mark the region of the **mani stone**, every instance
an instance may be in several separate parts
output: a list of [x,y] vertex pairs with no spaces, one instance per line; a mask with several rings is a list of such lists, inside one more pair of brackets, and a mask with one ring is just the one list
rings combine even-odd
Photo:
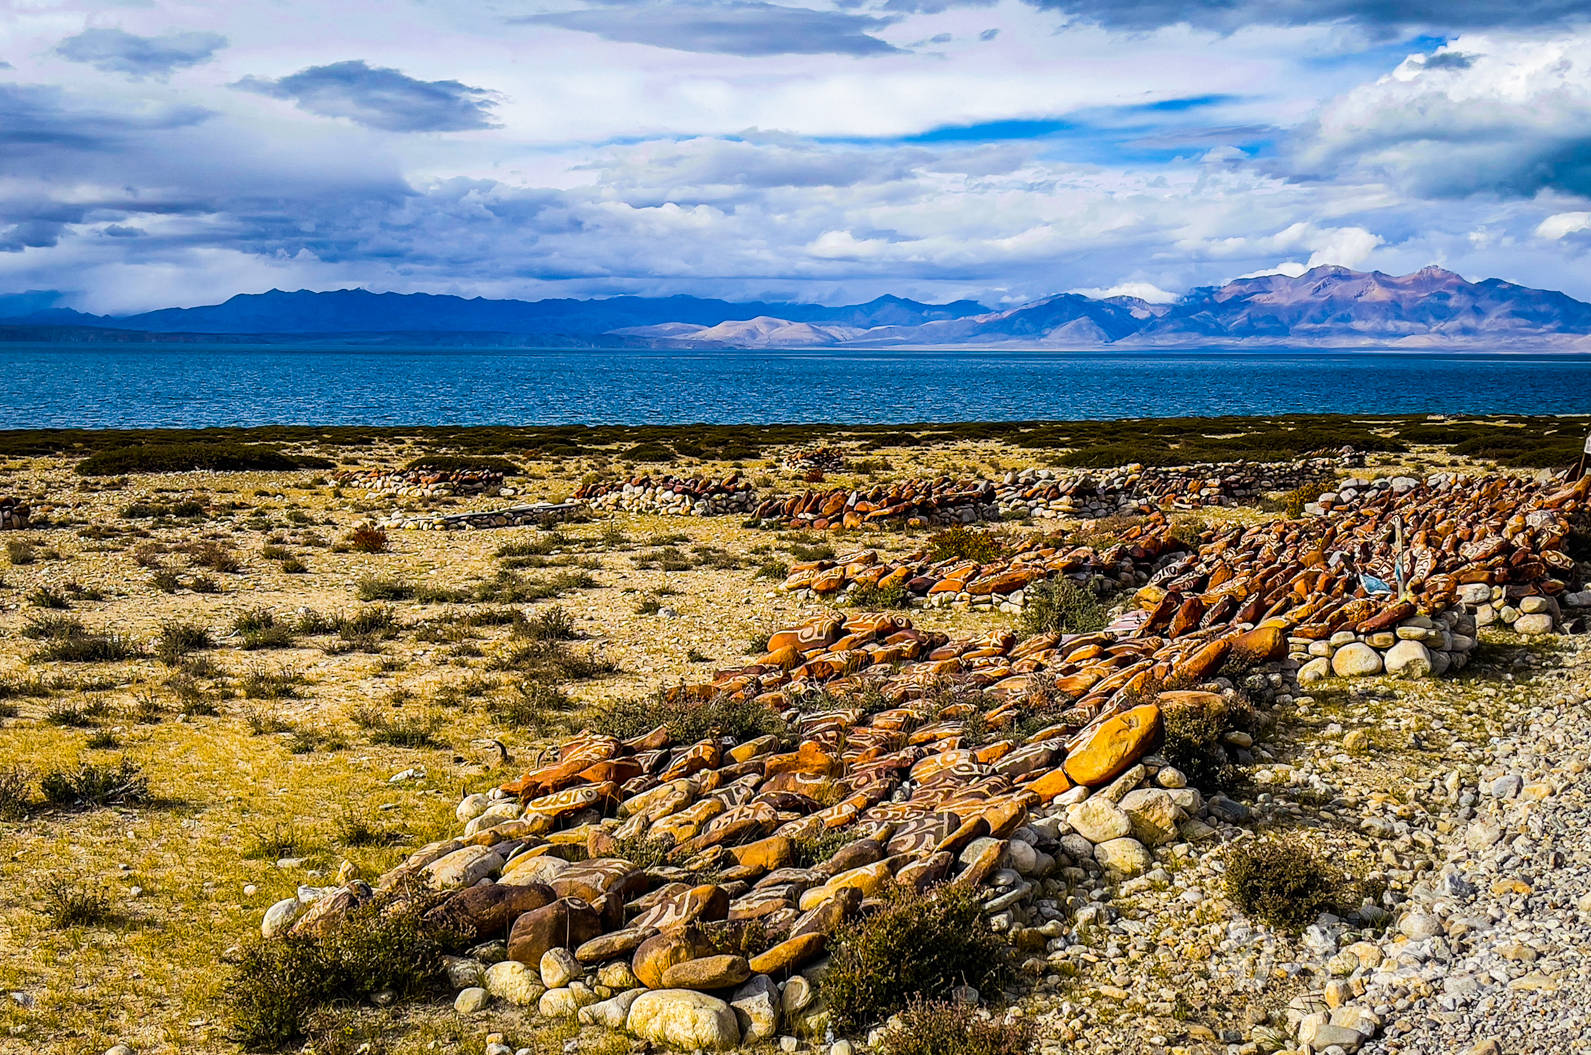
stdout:
[[1383,664],[1381,655],[1368,645],[1357,641],[1340,647],[1333,655],[1331,663],[1333,672],[1338,676],[1345,677],[1373,676],[1382,673]]
[[722,1051],[732,1049],[740,1043],[739,1025],[733,1008],[722,1000],[693,990],[665,989],[646,992],[637,998],[631,1006],[626,1021],[626,1030],[635,1036],[653,1043],[687,1051],[700,1050]]

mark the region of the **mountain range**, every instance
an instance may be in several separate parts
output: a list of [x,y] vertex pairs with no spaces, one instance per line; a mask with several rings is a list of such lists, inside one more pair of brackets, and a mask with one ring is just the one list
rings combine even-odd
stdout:
[[242,294],[210,306],[163,309],[126,316],[91,315],[53,305],[54,294],[38,291],[0,296],[0,339],[57,342],[239,339],[372,344],[453,344],[499,346],[714,348],[885,347],[1086,348],[1262,345],[1361,347],[1516,345],[1591,349],[1591,306],[1561,293],[1534,289],[1495,279],[1472,282],[1436,266],[1403,276],[1319,266],[1299,276],[1266,275],[1193,290],[1168,305],[1123,296],[1096,298],[1067,292],[1011,307],[993,308],[968,300],[936,305],[892,296],[845,306],[774,302],[733,302],[685,296],[519,301],[422,294],[376,293],[360,289]]

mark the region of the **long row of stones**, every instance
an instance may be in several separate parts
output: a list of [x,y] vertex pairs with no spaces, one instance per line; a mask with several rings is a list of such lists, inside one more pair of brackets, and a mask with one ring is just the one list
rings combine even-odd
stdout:
[[379,522],[379,526],[385,529],[424,530],[476,530],[522,526],[546,527],[578,517],[586,511],[584,505],[577,502],[558,503],[533,503],[492,510],[474,511],[446,514],[410,514],[398,513]]
[[10,496],[0,497],[0,530],[20,530],[28,527],[31,510],[28,504],[23,500]]
[[1339,456],[1274,463],[1245,462],[1196,464],[1175,469],[1133,465],[1097,473],[1060,474],[1049,470],[1026,470],[1008,473],[999,484],[997,504],[1002,515],[1024,515],[1038,519],[1095,518],[1175,510],[1184,511],[1208,507],[1256,504],[1266,494],[1289,491],[1333,478],[1345,459]]
[[339,486],[362,490],[368,493],[389,495],[397,497],[428,497],[473,495],[512,496],[516,490],[504,486],[504,475],[501,471],[479,470],[437,470],[421,467],[406,470],[372,469],[340,470],[333,474],[333,480]]
[[745,515],[757,507],[758,501],[754,488],[736,472],[722,478],[665,476],[657,478],[646,476],[583,485],[573,494],[573,500],[583,502],[593,509],[645,514],[697,516]]
[[815,529],[852,529],[875,525],[899,523],[914,527],[965,524],[998,519],[997,487],[990,481],[956,480],[943,478],[911,480],[864,489],[809,490],[799,495],[764,501],[757,505],[754,516],[762,525]]
[[1124,529],[1117,542],[1105,548],[1067,543],[1064,536],[1033,536],[1005,543],[1007,551],[989,563],[955,557],[934,561],[924,551],[897,558],[885,558],[869,548],[840,556],[791,564],[782,588],[804,599],[835,601],[851,597],[857,590],[902,591],[903,603],[924,606],[986,607],[1019,612],[1025,600],[1025,590],[1035,582],[1061,575],[1089,584],[1103,594],[1145,585],[1156,563],[1169,554],[1185,551],[1188,545],[1172,534],[1164,518],[1158,515]]

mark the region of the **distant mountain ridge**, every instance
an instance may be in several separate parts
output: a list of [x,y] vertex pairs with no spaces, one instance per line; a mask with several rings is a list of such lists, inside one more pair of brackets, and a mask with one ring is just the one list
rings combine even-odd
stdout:
[[1131,297],[1094,298],[1069,292],[998,310],[969,300],[937,305],[891,296],[851,305],[724,301],[687,296],[525,301],[345,290],[241,294],[213,306],[162,309],[128,316],[95,316],[53,306],[52,294],[38,291],[0,296],[0,339],[132,341],[159,334],[185,340],[252,335],[281,340],[315,338],[379,345],[385,343],[582,346],[645,346],[663,348],[962,347],[1067,349],[1242,344],[1323,346],[1463,346],[1500,341],[1591,350],[1591,303],[1491,278],[1475,283],[1435,266],[1402,277],[1325,265],[1295,277],[1274,274],[1193,289],[1172,304],[1153,304]]

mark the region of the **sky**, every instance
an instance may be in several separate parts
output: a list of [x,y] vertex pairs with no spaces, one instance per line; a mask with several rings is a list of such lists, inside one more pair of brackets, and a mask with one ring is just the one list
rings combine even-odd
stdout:
[[44,289],[43,301],[109,314],[214,302],[244,291],[351,288],[524,298],[675,294],[846,303],[889,293],[934,301],[968,297],[1001,306],[1068,290],[1170,299],[1191,287],[1327,263],[1403,274],[1428,264],[1591,297],[1591,0],[337,0],[128,0],[118,3],[0,0],[0,295]]

